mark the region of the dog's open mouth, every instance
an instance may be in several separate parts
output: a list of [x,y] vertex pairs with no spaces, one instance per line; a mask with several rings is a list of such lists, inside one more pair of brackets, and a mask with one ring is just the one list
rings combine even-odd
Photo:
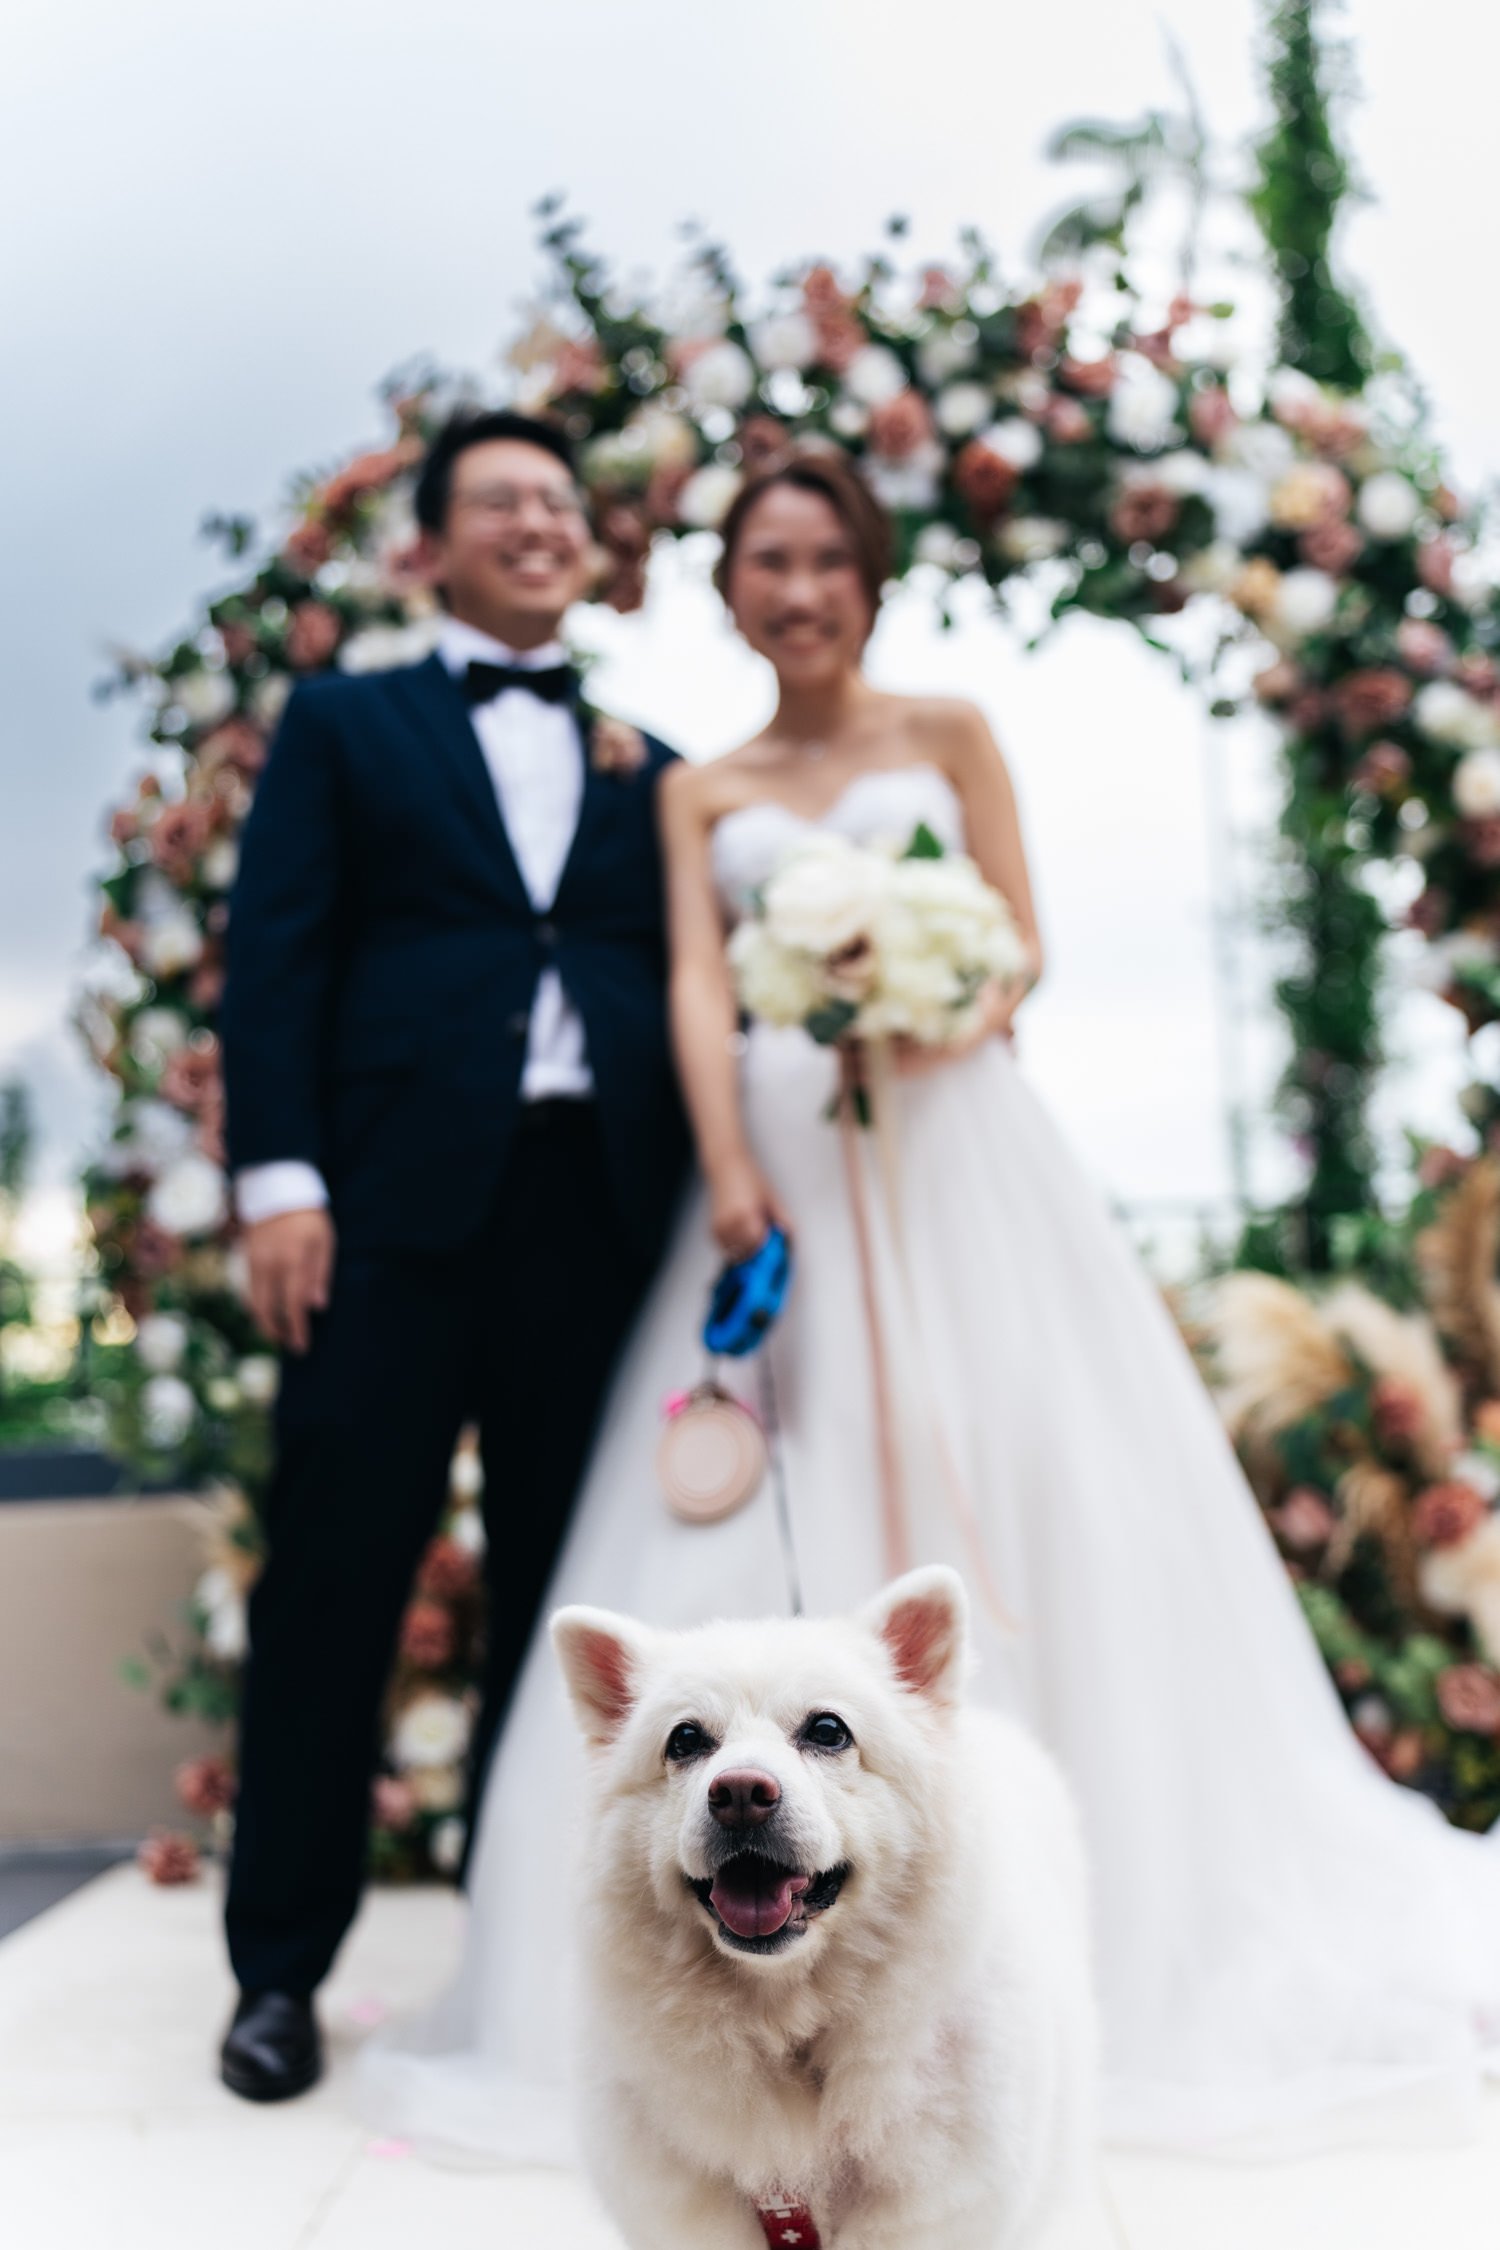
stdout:
[[814,1875],[789,1868],[757,1852],[743,1852],[727,1860],[710,1879],[689,1880],[689,1887],[718,1924],[720,1934],[739,1950],[761,1953],[776,1952],[802,1935],[811,1920],[834,1904],[851,1870],[846,1864]]

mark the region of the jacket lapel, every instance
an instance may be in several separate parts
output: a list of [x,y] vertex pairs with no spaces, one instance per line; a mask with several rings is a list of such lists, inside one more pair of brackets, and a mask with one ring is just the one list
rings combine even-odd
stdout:
[[583,764],[583,786],[576,828],[557,888],[556,902],[565,903],[570,886],[576,883],[587,866],[607,824],[612,806],[617,802],[621,784],[618,776],[597,770],[594,762],[593,717],[587,706],[575,705]]
[[433,655],[412,669],[391,675],[391,685],[416,727],[425,750],[435,757],[470,818],[477,821],[488,846],[491,865],[506,892],[530,907],[527,893],[501,813],[495,786],[462,692],[439,657]]

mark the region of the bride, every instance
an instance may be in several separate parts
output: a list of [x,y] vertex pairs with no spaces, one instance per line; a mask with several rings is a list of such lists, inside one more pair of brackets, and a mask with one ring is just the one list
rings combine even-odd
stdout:
[[[800,1031],[738,1026],[724,937],[791,845],[810,830],[906,842],[924,822],[949,849],[965,848],[1008,899],[1039,973],[1041,958],[1012,789],[984,722],[969,705],[878,693],[860,668],[889,564],[889,527],[852,467],[823,453],[798,457],[743,489],[726,522],[718,582],[740,632],[776,669],[779,705],[764,733],[718,762],[672,771],[662,792],[673,940],[671,1014],[704,1180],[622,1367],[553,1591],[558,1602],[595,1601],[671,1626],[718,1615],[843,1609],[871,1594],[894,1562],[879,1435],[894,1419],[910,1559],[952,1562],[978,1584],[979,1695],[1023,1717],[1061,1761],[1079,1802],[1092,1869],[1112,2139],[1232,2153],[1285,2153],[1334,2140],[1471,2130],[1488,2034],[1500,2034],[1500,1855],[1379,1774],[1352,1736],[1215,1413],[1167,1315],[1025,1084],[1008,1043],[1014,986],[965,1049],[904,1054],[878,1090],[882,1131],[854,1137],[827,1120],[838,1064]],[[366,2051],[366,2101],[385,2128],[522,2162],[568,2160],[570,1829],[587,1808],[573,1732],[544,1633],[537,1635],[491,1770],[475,1857],[467,1960],[453,1989],[423,2022]],[[773,1221],[794,1237],[797,1277],[766,1355],[782,1471],[742,1511],[709,1528],[669,1517],[653,1471],[661,1401],[700,1373],[696,1337],[716,1263],[755,1247]],[[872,1364],[872,1302],[888,1380],[883,1403]]]

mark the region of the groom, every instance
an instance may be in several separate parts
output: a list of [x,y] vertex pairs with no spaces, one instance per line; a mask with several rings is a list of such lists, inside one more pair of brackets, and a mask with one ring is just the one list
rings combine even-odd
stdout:
[[431,445],[415,494],[429,572],[446,610],[435,655],[411,669],[306,682],[290,702],[244,833],[223,1018],[231,1149],[255,1315],[286,1352],[267,1516],[269,1561],[254,1595],[227,1933],[240,1999],[221,2054],[224,2083],[249,2100],[276,2101],[312,2086],[322,2065],[312,1997],[357,1909],[382,1696],[414,1571],[439,1516],[459,1425],[478,1420],[486,1473],[490,1658],[474,1759],[478,1781],[559,1547],[609,1372],[660,1248],[684,1167],[686,1139],[669,1057],[655,783],[671,752],[586,711],[557,635],[591,570],[590,534],[566,439],[553,425],[506,412],[456,417]]

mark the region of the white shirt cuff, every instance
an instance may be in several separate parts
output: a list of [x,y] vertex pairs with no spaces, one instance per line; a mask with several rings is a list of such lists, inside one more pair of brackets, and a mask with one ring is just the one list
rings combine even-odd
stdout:
[[295,1211],[326,1208],[329,1200],[326,1185],[316,1168],[303,1160],[282,1160],[246,1168],[235,1175],[234,1190],[236,1211],[242,1223],[250,1225]]

